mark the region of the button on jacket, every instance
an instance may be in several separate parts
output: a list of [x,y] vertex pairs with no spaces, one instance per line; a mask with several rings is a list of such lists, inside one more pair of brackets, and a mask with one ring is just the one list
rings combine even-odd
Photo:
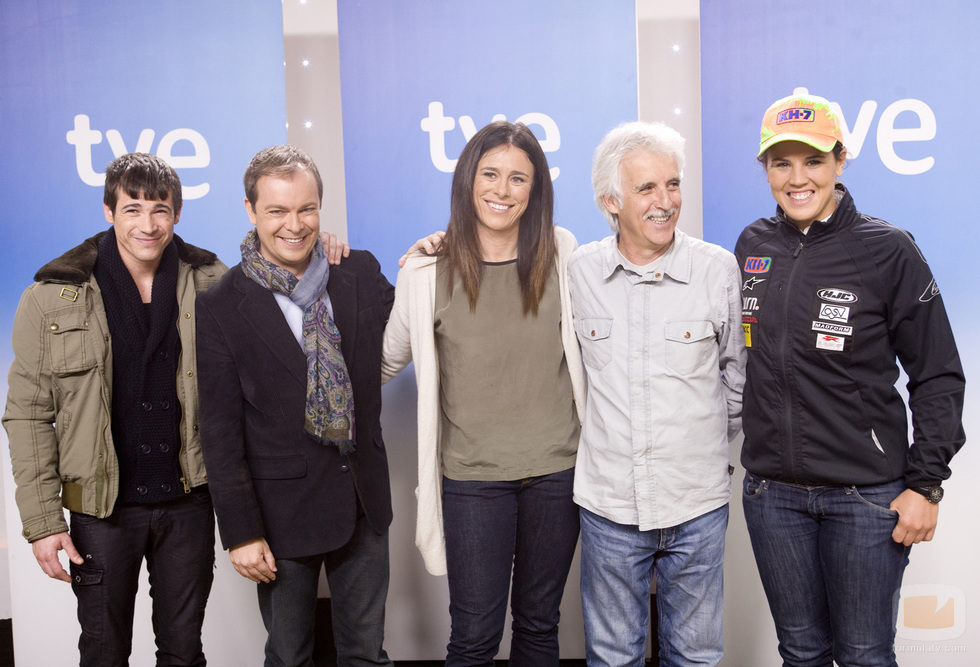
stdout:
[[646,530],[675,526],[726,504],[730,497],[729,441],[739,430],[745,354],[740,315],[738,267],[731,253],[678,231],[668,252],[638,274],[629,268],[618,249],[615,235],[577,249],[569,263],[569,279],[575,324],[588,377],[587,404],[576,469],[575,501],[587,510],[616,522]]

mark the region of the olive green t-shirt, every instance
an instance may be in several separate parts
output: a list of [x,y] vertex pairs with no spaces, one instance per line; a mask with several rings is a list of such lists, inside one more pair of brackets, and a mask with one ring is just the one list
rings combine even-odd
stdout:
[[457,276],[451,296],[442,262],[438,263],[434,321],[434,330],[440,370],[441,456],[443,474],[450,479],[494,481],[520,479],[561,471],[574,466],[579,430],[571,383],[561,341],[561,311],[556,270],[549,276],[537,314],[523,313],[516,261],[484,264],[476,310],[471,312],[467,296]]

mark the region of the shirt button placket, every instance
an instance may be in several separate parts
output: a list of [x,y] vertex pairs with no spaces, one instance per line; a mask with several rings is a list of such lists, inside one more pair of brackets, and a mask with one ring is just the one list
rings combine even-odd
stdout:
[[643,329],[644,306],[643,299],[643,284],[639,281],[632,281],[628,294],[628,312],[629,332],[628,336],[629,364],[627,381],[630,400],[629,420],[633,457],[634,494],[637,502],[638,521],[643,522],[643,507],[647,504],[644,481],[646,477],[645,446],[645,423],[643,387],[645,370],[643,355],[645,343],[645,333]]

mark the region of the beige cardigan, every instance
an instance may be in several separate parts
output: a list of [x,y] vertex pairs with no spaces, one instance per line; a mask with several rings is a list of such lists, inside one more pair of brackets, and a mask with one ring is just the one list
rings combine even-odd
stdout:
[[[440,430],[439,405],[439,369],[433,327],[436,281],[436,258],[416,254],[409,258],[397,277],[395,300],[384,336],[382,367],[383,381],[388,381],[413,360],[418,391],[417,424],[418,450],[418,469],[416,543],[428,572],[434,575],[447,574],[441,498],[441,483],[442,475],[439,450]],[[578,244],[569,230],[555,226],[555,235],[561,310],[561,336],[580,424],[584,414],[586,391],[585,376],[578,344],[572,322],[572,312],[567,279],[567,261]]]

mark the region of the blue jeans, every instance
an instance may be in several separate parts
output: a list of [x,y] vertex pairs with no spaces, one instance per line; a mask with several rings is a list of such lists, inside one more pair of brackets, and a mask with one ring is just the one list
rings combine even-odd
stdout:
[[336,664],[341,667],[352,665],[392,665],[383,647],[385,608],[389,579],[388,532],[378,536],[363,515],[358,518],[353,536],[343,547],[325,554],[293,559],[276,559],[277,573],[274,581],[257,585],[260,613],[269,635],[266,645],[265,667],[313,667],[317,589],[320,567],[324,565],[331,594],[332,627],[337,654]]
[[680,665],[718,665],[723,652],[723,562],[728,513],[728,504],[672,528],[640,531],[636,525],[620,525],[582,508],[581,590],[585,623],[587,664],[591,667],[602,665],[616,667],[644,665],[645,647],[648,632],[650,587],[655,574],[661,667]]
[[905,488],[903,480],[869,487],[802,486],[761,479],[747,472],[743,484],[743,505],[754,554],[776,627],[780,654],[786,666],[829,667],[835,660],[840,667],[870,666],[895,667],[894,639],[900,588],[910,548],[893,541],[891,535],[899,515],[887,507]]
[[206,664],[201,639],[205,608],[213,580],[214,552],[214,519],[210,495],[207,490],[199,489],[178,499],[163,503],[118,505],[110,516],[103,519],[72,512],[70,519],[70,535],[76,548],[86,561],[81,565],[70,564],[73,591],[77,599],[81,635],[79,641],[80,666],[111,667],[128,665],[131,652],[134,608],[143,559],[148,569],[157,665],[201,666]]
[[512,577],[511,607],[513,622],[510,664],[523,666],[558,665],[559,653],[558,638],[559,606],[576,545],[579,527],[577,507],[572,500],[573,469],[516,481],[459,481],[443,478],[443,510],[450,598],[451,631],[446,665],[492,665],[502,637],[508,594]]

